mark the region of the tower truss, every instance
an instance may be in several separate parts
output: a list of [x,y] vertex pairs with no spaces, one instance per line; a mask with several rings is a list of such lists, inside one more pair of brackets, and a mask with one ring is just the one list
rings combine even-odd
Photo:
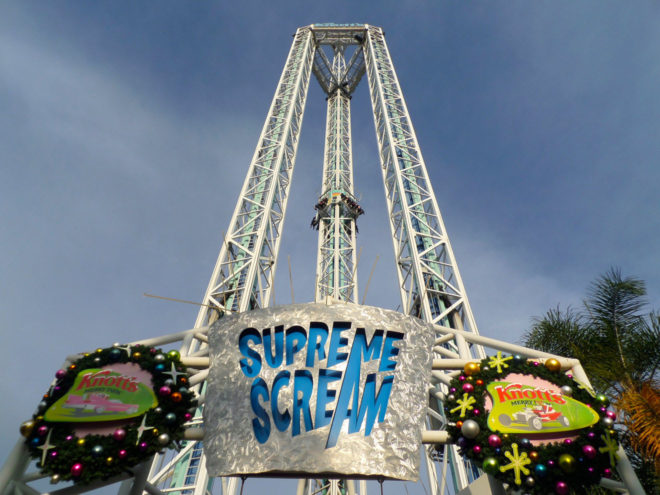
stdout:
[[[321,195],[315,207],[312,226],[319,229],[314,300],[319,302],[329,300],[357,302],[356,251],[357,219],[363,212],[354,194],[350,114],[351,96],[366,73],[367,77],[394,252],[402,312],[423,319],[436,328],[432,381],[429,385],[428,414],[424,435],[426,474],[432,495],[445,495],[449,479],[455,493],[467,487],[481,473],[465,461],[447,440],[442,402],[450,379],[469,361],[486,357],[483,346],[536,358],[560,357],[480,336],[467,297],[382,29],[364,24],[315,24],[297,29],[283,69],[194,327],[185,331],[136,342],[144,345],[180,347],[181,359],[191,370],[190,382],[198,396],[200,407],[188,426],[185,444],[178,453],[165,453],[135,468],[133,472],[90,486],[65,487],[50,493],[71,494],[122,481],[121,495],[205,495],[216,489],[204,466],[202,414],[209,363],[207,330],[212,323],[226,314],[268,307],[272,301],[274,276],[310,78],[313,73],[327,97],[327,117]],[[29,457],[21,440],[0,472],[0,495],[39,494],[29,483],[40,478],[39,473],[28,473]],[[366,494],[365,482],[320,479],[298,484],[298,495],[354,493]],[[619,471],[630,493],[643,493],[621,449]],[[223,495],[237,494],[239,479],[225,477],[219,482]],[[589,383],[578,361],[559,358],[583,383]],[[623,484],[605,480],[609,487],[620,489]]]

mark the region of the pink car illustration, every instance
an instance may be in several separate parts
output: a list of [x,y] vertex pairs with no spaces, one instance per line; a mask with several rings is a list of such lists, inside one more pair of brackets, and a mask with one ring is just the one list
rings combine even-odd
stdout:
[[66,408],[81,409],[84,411],[94,411],[95,413],[110,412],[122,412],[132,414],[138,412],[138,404],[126,404],[114,399],[109,399],[108,394],[85,394],[82,396],[69,395],[65,404]]

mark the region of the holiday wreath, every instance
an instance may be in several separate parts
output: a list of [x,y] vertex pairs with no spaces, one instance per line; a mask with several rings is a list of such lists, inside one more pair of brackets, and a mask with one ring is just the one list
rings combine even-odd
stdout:
[[444,406],[448,422],[448,432],[460,448],[461,453],[482,469],[515,489],[528,493],[581,493],[587,487],[598,483],[601,477],[612,477],[617,459],[617,434],[614,428],[615,413],[608,409],[609,401],[603,394],[596,395],[568,374],[562,374],[560,362],[552,358],[542,363],[535,361],[530,362],[520,356],[503,356],[499,351],[496,356],[467,364],[462,373],[451,381]]
[[125,472],[162,449],[176,447],[183,436],[183,424],[192,419],[196,404],[178,351],[164,352],[156,348],[140,345],[117,345],[85,354],[66,369],[56,371],[55,381],[43,398],[31,420],[24,422],[20,430],[26,441],[31,456],[37,459],[42,472],[51,476],[51,483],[66,479],[86,485],[94,480],[105,479]]

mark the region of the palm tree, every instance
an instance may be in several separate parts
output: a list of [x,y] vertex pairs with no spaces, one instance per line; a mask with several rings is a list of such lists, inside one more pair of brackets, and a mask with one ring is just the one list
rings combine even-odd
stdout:
[[654,313],[646,314],[646,289],[643,281],[632,277],[623,278],[619,269],[613,268],[593,281],[581,309],[550,309],[543,317],[534,319],[532,327],[523,337],[524,345],[555,354],[579,359],[595,388],[613,398],[621,419],[627,427],[623,442],[641,481],[648,493],[658,493],[660,477],[660,316]]

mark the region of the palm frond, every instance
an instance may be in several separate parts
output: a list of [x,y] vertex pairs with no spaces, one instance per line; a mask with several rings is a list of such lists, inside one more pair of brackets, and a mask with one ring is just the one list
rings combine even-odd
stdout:
[[631,447],[654,460],[656,471],[660,475],[660,389],[659,384],[648,381],[637,385],[631,385],[617,398],[616,407],[625,413],[625,423],[630,433]]

